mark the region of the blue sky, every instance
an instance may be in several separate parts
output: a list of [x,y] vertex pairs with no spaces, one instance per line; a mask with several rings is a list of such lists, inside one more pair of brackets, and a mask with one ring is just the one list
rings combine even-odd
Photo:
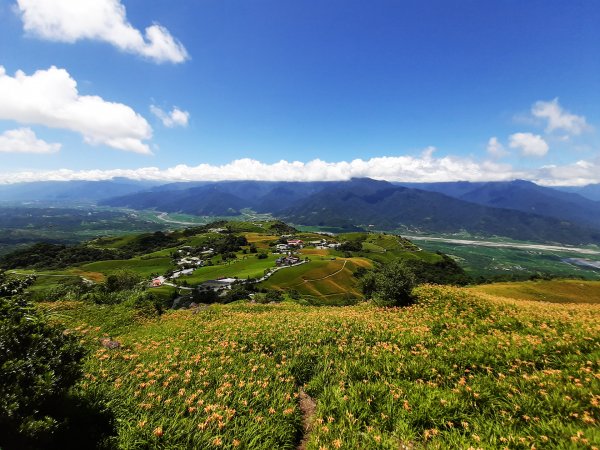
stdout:
[[[358,1],[212,0],[208,1],[80,0],[0,0],[0,117],[0,181],[44,179],[105,178],[116,174],[142,178],[191,179],[255,178],[266,179],[334,179],[360,175],[407,181],[429,181],[528,178],[547,184],[582,184],[600,181],[600,4],[596,1]],[[145,31],[149,26],[159,35],[155,46]]]

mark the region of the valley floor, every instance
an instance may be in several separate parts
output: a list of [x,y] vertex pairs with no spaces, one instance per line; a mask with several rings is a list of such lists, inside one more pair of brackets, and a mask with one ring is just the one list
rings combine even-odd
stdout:
[[[308,307],[290,303],[267,305],[244,303],[217,305],[194,311],[170,311],[158,319],[143,319],[121,305],[97,306],[76,302],[51,304],[55,319],[67,324],[72,333],[79,333],[92,351],[86,362],[86,376],[78,388],[86,396],[107,402],[117,425],[115,443],[121,448],[188,448],[307,449],[490,448],[598,448],[600,434],[600,304],[552,303],[508,299],[499,292],[427,286],[418,289],[419,303],[407,308],[379,308],[369,304],[347,307]],[[99,339],[109,336],[122,344],[120,348],[110,350],[99,345]]]

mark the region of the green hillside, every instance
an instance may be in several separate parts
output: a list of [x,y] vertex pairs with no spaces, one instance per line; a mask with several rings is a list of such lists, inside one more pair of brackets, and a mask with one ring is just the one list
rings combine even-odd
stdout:
[[[282,291],[294,290],[312,302],[316,299],[328,303],[364,299],[357,273],[359,269],[371,269],[398,259],[419,260],[428,263],[438,263],[444,259],[440,255],[424,251],[407,240],[395,235],[361,232],[332,235],[298,231],[281,222],[275,221],[253,222],[231,221],[219,221],[213,223],[166,233],[159,232],[100,238],[72,247],[58,248],[50,247],[42,253],[52,251],[61,256],[61,265],[56,267],[55,259],[49,259],[34,250],[23,249],[18,255],[8,255],[2,260],[8,269],[23,270],[28,269],[47,274],[36,282],[38,286],[60,286],[61,281],[50,277],[61,274],[84,277],[93,281],[101,281],[110,275],[125,270],[137,273],[149,282],[152,277],[162,275],[167,276],[179,270],[180,251],[190,252],[204,260],[204,266],[195,268],[193,274],[180,276],[168,282],[188,289],[211,279],[232,278],[243,280],[262,278],[269,271],[275,271],[270,277],[258,285],[258,289],[272,289]],[[277,253],[276,244],[292,239],[304,241],[304,248],[291,248],[292,253],[303,261],[299,266],[277,268],[275,261],[287,252]],[[177,289],[164,287],[153,291],[161,296],[172,295]],[[202,255],[203,249],[214,249],[213,255]],[[101,258],[85,263],[86,256]],[[44,266],[49,260],[54,264],[50,267]],[[69,265],[70,258],[75,261]]]
[[[263,449],[286,448],[325,449],[472,448],[493,449],[558,448],[591,449],[599,442],[600,342],[600,311],[597,305],[555,304],[488,298],[461,288],[426,287],[417,290],[418,304],[407,308],[378,308],[368,304],[344,308],[300,306],[292,303],[261,305],[245,303],[213,306],[204,310],[171,312],[152,320],[136,318],[135,314],[120,305],[102,307],[76,302],[47,305],[72,332],[80,335],[91,352],[85,362],[85,376],[76,388],[80,394],[107,404],[116,425],[114,443],[120,448],[242,448]],[[122,344],[111,351],[98,345],[99,339],[108,335]]]

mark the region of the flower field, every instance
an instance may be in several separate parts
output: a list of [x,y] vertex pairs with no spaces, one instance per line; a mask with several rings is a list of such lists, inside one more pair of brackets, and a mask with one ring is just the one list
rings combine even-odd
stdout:
[[[90,397],[104,399],[114,415],[118,434],[115,442],[120,448],[277,449],[305,449],[534,448],[585,449],[600,448],[600,305],[504,301],[487,294],[484,299],[466,289],[426,286],[418,289],[419,304],[406,308],[380,308],[367,304],[350,307],[306,307],[290,303],[263,305],[244,303],[212,306],[203,310],[170,312],[157,319],[140,319],[118,307],[85,305],[77,302],[53,305],[57,320],[67,323],[72,333],[79,333],[92,349],[85,366],[86,374],[78,389]],[[316,403],[314,414],[305,418],[299,400],[306,392]],[[111,351],[99,345],[99,338],[108,334],[123,345]],[[303,421],[311,423],[305,431]]]

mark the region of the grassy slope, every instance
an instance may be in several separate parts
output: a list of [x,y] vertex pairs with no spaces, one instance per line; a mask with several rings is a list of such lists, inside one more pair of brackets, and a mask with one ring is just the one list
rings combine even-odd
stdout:
[[203,267],[196,270],[192,275],[188,276],[180,277],[179,282],[184,280],[193,285],[198,284],[207,280],[216,279],[222,277],[237,277],[241,279],[262,277],[265,269],[275,267],[276,256],[271,254],[265,259],[258,259],[255,255],[249,254],[246,259],[238,259],[229,263],[219,265]]
[[155,272],[161,274],[172,267],[172,262],[170,257],[159,257],[146,259],[142,258],[135,258],[127,260],[117,260],[101,261],[87,264],[80,266],[84,271],[93,272],[98,272],[108,274],[120,269],[129,269],[148,277]]
[[[467,290],[427,287],[419,289],[420,305],[402,309],[383,309],[365,305],[340,308],[237,304],[211,307],[194,315],[189,311],[170,312],[157,321],[141,321],[120,306],[100,307],[74,303],[64,304],[56,320],[66,320],[75,332],[81,333],[93,351],[87,361],[82,391],[108,399],[117,419],[120,448],[250,448],[255,449],[296,448],[303,432],[297,396],[301,387],[316,399],[317,407],[306,449],[398,449],[403,443],[412,448],[589,448],[600,440],[600,306],[594,305],[553,304],[523,301],[515,302],[492,296],[481,297]],[[99,347],[97,339],[107,332],[122,342],[123,348],[111,351]]]
[[351,295],[355,297],[362,297],[357,285],[357,280],[353,278],[353,273],[359,266],[367,268],[372,267],[372,262],[363,258],[337,258],[333,261],[329,258],[321,260],[313,257],[310,262],[299,266],[284,269],[279,271],[261,284],[265,288],[282,290],[295,289],[302,294],[322,297]]
[[583,303],[591,303],[600,304],[600,282],[575,280],[553,280],[551,281],[535,281],[504,283],[497,283],[486,285],[476,286],[470,289],[476,292],[514,299],[518,299],[562,303],[568,302]]

